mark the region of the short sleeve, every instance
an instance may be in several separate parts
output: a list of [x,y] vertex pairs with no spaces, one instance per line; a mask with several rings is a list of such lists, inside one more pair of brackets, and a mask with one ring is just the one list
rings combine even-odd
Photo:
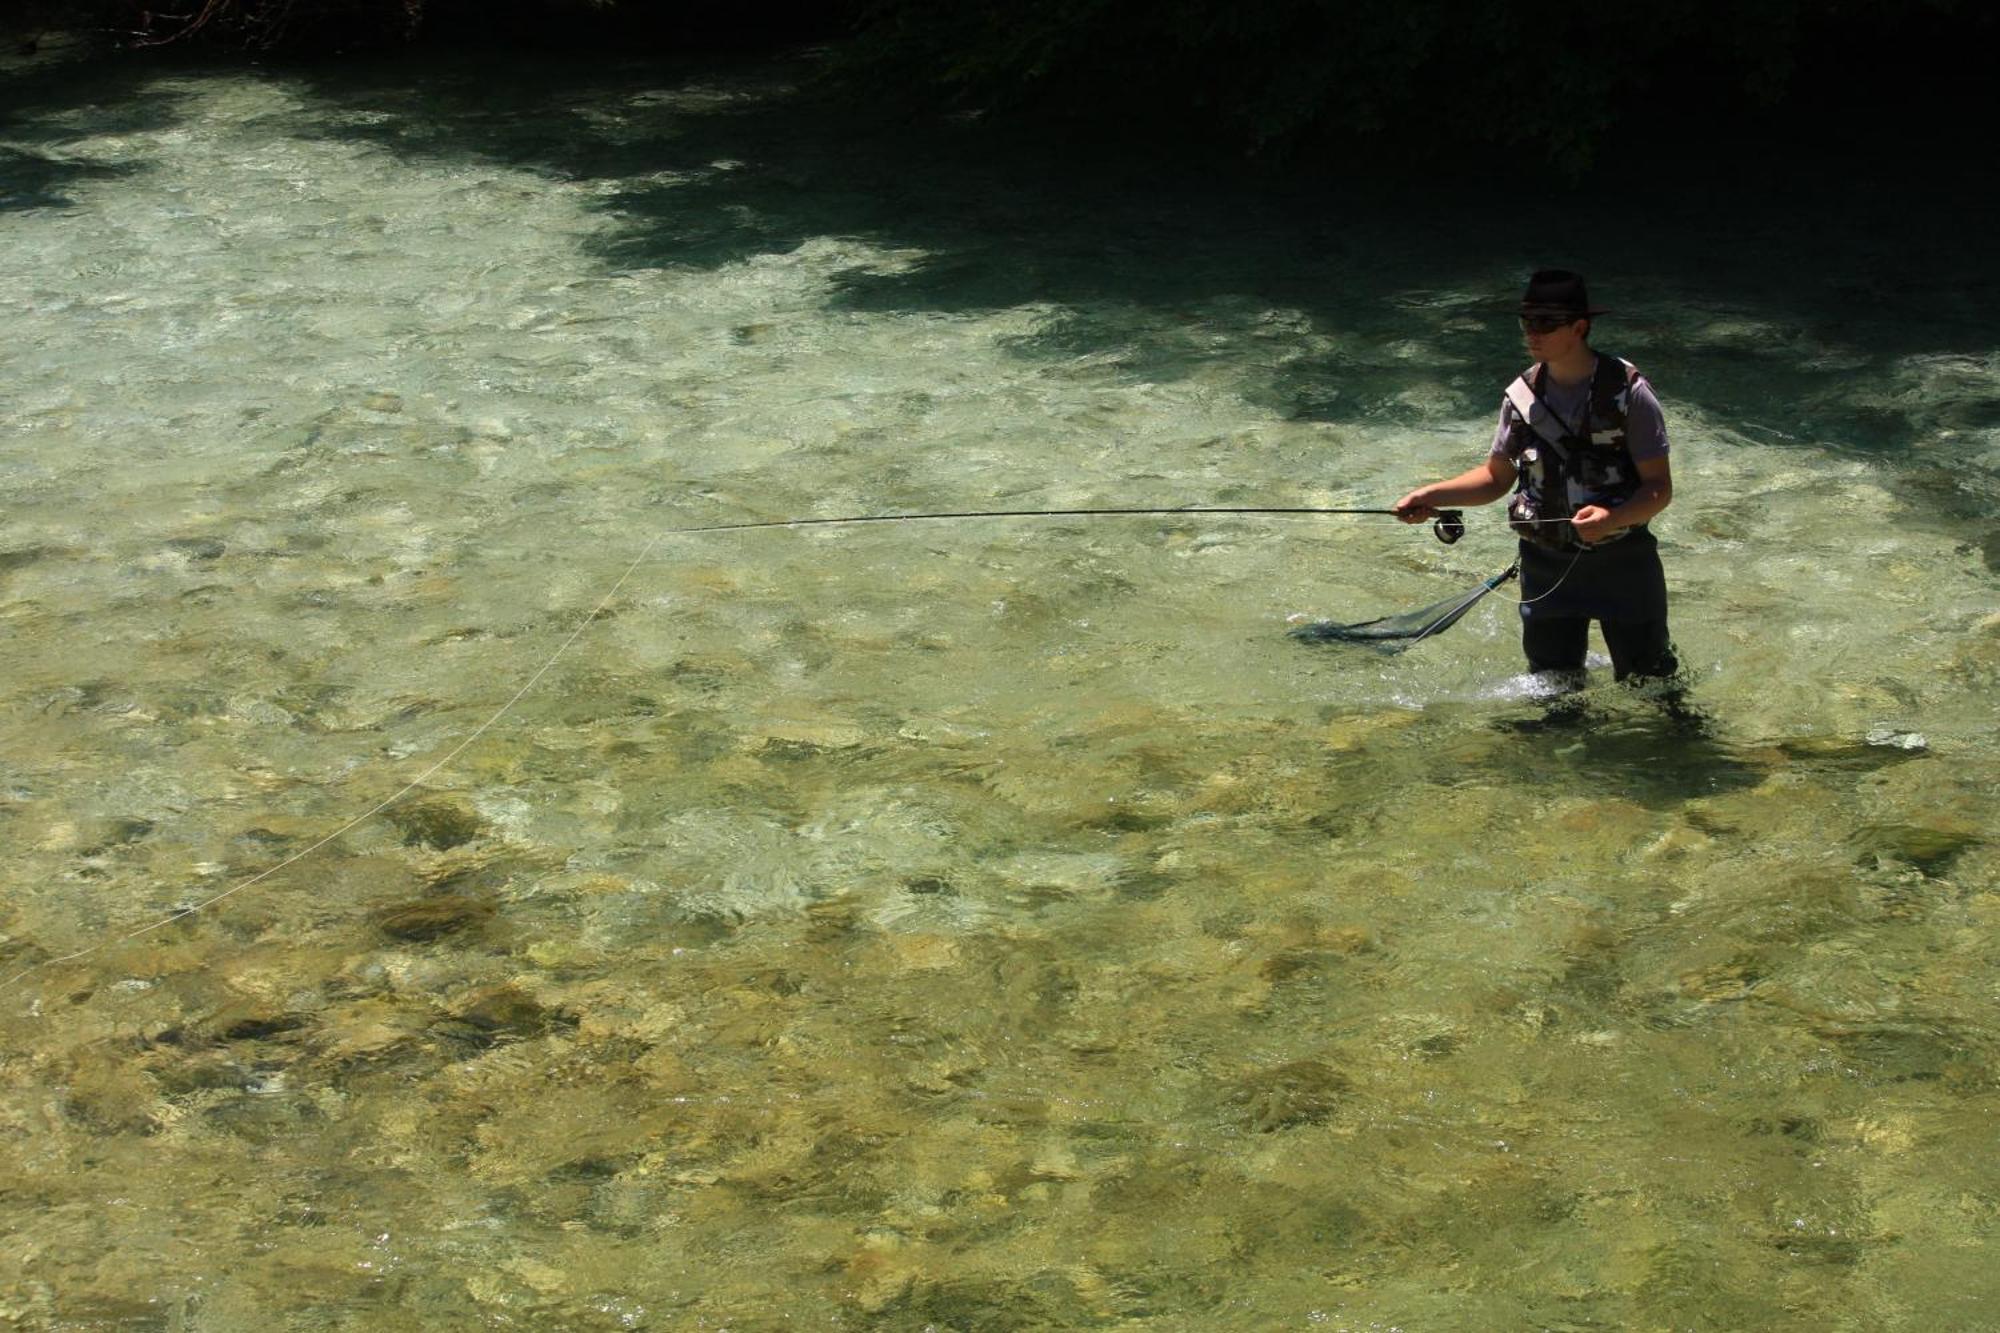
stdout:
[[1507,454],[1505,446],[1508,434],[1508,403],[1503,399],[1496,431],[1489,452],[1489,456],[1506,458]]
[[1634,380],[1628,400],[1625,429],[1627,446],[1634,460],[1639,461],[1667,457],[1669,447],[1662,409],[1648,381],[1642,375]]

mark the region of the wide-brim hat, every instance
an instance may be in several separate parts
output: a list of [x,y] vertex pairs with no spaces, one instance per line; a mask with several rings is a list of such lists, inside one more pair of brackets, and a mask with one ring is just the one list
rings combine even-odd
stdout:
[[1585,279],[1578,273],[1566,270],[1552,269],[1536,271],[1531,277],[1520,303],[1520,314],[1525,315],[1565,315],[1575,318],[1586,318],[1609,313],[1606,309],[1590,306]]

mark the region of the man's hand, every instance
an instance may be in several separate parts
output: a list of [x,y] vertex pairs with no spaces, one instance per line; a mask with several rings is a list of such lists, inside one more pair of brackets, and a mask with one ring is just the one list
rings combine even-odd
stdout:
[[1514,466],[1502,455],[1489,455],[1482,464],[1458,476],[1417,488],[1399,499],[1392,508],[1393,515],[1406,524],[1421,523],[1437,516],[1441,508],[1485,504],[1507,493],[1517,476]]
[[1432,487],[1426,486],[1413,491],[1398,500],[1393,507],[1394,514],[1402,523],[1411,524],[1423,522],[1434,516],[1436,510],[1431,498]]
[[1611,510],[1603,506],[1593,504],[1580,507],[1572,516],[1572,524],[1579,539],[1588,544],[1604,540],[1618,531],[1625,525],[1617,521]]

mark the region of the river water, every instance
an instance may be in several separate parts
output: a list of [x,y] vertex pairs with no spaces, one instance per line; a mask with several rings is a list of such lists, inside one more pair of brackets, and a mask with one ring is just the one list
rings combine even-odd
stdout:
[[[1439,190],[1386,199],[1325,163],[1317,200],[1149,165],[850,125],[795,101],[790,67],[740,72],[480,65],[302,74],[15,69],[0,152],[0,1049],[0,1324],[59,1329],[1975,1328],[2000,1326],[1996,821],[2000,267],[1965,213],[1743,165],[1730,191],[1660,179],[1596,205],[1542,209]],[[1508,307],[1528,267],[1578,264],[1612,307],[1595,340],[1647,369],[1668,407],[1678,497],[1659,524],[1697,723],[1596,676],[1579,708],[1552,709],[1521,672],[1511,586],[1407,654],[1288,641],[1285,617],[1394,613],[1474,586],[1512,555],[1492,510],[1453,548],[1381,518],[1006,520],[670,536],[666,528],[797,516],[1094,505],[1373,505],[1477,461],[1520,351]]]

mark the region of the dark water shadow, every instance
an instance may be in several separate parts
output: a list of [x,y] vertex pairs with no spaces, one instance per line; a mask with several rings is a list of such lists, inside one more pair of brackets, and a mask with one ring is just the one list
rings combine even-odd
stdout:
[[1546,794],[1582,790],[1592,795],[1620,797],[1650,808],[1671,808],[1689,801],[1756,787],[1769,777],[1774,768],[1761,757],[1718,736],[1711,725],[1687,715],[1629,707],[1609,709],[1578,703],[1538,709],[1532,713],[1499,719],[1496,725],[1511,738],[1506,761],[1528,790]]
[[169,128],[183,121],[183,94],[157,86],[160,68],[135,62],[90,62],[54,59],[0,75],[0,211],[73,207],[69,189],[78,183],[132,176],[144,168],[132,164],[100,162],[67,149],[66,144],[83,137],[132,134]]
[[16,210],[71,207],[73,203],[65,188],[77,181],[114,178],[130,174],[129,168],[77,161],[0,145],[0,210]]
[[[1011,350],[1050,372],[1172,383],[1224,361],[1252,406],[1276,419],[1443,428],[1495,411],[1499,387],[1523,359],[1509,308],[1526,269],[1550,261],[1583,267],[1613,312],[1595,340],[1645,366],[1666,399],[1772,444],[1849,452],[1888,470],[1923,518],[2000,558],[1986,515],[2000,496],[2000,473],[1951,439],[2000,424],[1990,311],[2000,297],[2000,257],[1987,242],[1986,166],[1940,173],[1921,156],[1858,143],[1812,155],[1753,151],[1612,162],[1578,186],[1513,185],[1507,163],[1470,160],[1448,179],[1350,174],[1339,161],[1300,163],[1286,174],[1155,145],[1069,143],[953,122],[898,123],[812,92],[814,60],[682,66],[482,55],[442,63],[433,55],[288,73],[311,93],[303,110],[273,119],[272,130],[365,143],[417,159],[492,162],[569,181],[617,182],[591,204],[616,223],[591,243],[606,268],[718,268],[828,238],[859,241],[908,258],[839,274],[828,299],[836,309],[956,315],[1039,304],[1047,317]],[[47,111],[88,109],[107,129],[165,124],[179,112],[139,65],[110,65],[68,82],[50,73],[8,83],[0,107],[30,119],[6,137],[22,155],[20,198],[51,199],[88,167],[58,157]],[[1937,373],[1913,378],[1912,361],[1927,358]],[[1874,188],[1852,186],[1864,161]]]
[[[1552,698],[1492,719],[1490,725],[1510,740],[1506,763],[1538,792],[1621,796],[1651,808],[1670,808],[1689,801],[1757,787],[1781,772],[1796,772],[1829,789],[1845,789],[1864,776],[1926,757],[1927,750],[1907,747],[1894,738],[1763,738],[1740,735],[1701,706],[1698,697],[1674,692],[1658,698],[1614,684]],[[1907,857],[1890,829],[1881,839]],[[1964,847],[1954,843],[1947,851],[1954,856]]]
[[[850,272],[833,298],[844,309],[962,313],[1042,302],[1055,308],[1045,329],[1016,343],[1022,357],[1058,364],[1088,355],[1136,379],[1167,381],[1261,341],[1281,345],[1309,331],[1334,340],[1326,355],[1273,373],[1259,401],[1279,418],[1407,422],[1486,412],[1522,356],[1508,306],[1527,267],[1567,261],[1594,273],[1618,312],[1600,325],[1598,342],[1642,362],[1673,400],[1761,428],[1764,442],[1808,441],[1890,458],[1908,452],[1915,436],[2000,423],[2000,389],[1989,375],[1907,403],[1882,390],[1896,363],[1912,356],[1989,357],[2000,262],[1985,241],[1984,170],[1939,176],[1907,153],[1869,162],[1875,189],[1854,190],[1852,172],[1871,147],[1756,158],[1713,154],[1657,164],[1671,178],[1616,161],[1579,186],[1510,188],[1503,163],[1470,163],[1450,181],[1344,177],[1339,163],[1302,164],[1286,176],[1164,150],[1054,142],[953,124],[897,125],[781,86],[812,79],[811,63],[701,70],[484,60],[453,66],[383,65],[313,78],[324,117],[305,116],[300,132],[355,137],[413,155],[486,158],[570,179],[644,178],[599,203],[621,225],[597,247],[607,266],[716,267],[827,237],[856,238],[923,256],[898,272]],[[1414,378],[1429,385],[1419,404],[1405,391]]]

